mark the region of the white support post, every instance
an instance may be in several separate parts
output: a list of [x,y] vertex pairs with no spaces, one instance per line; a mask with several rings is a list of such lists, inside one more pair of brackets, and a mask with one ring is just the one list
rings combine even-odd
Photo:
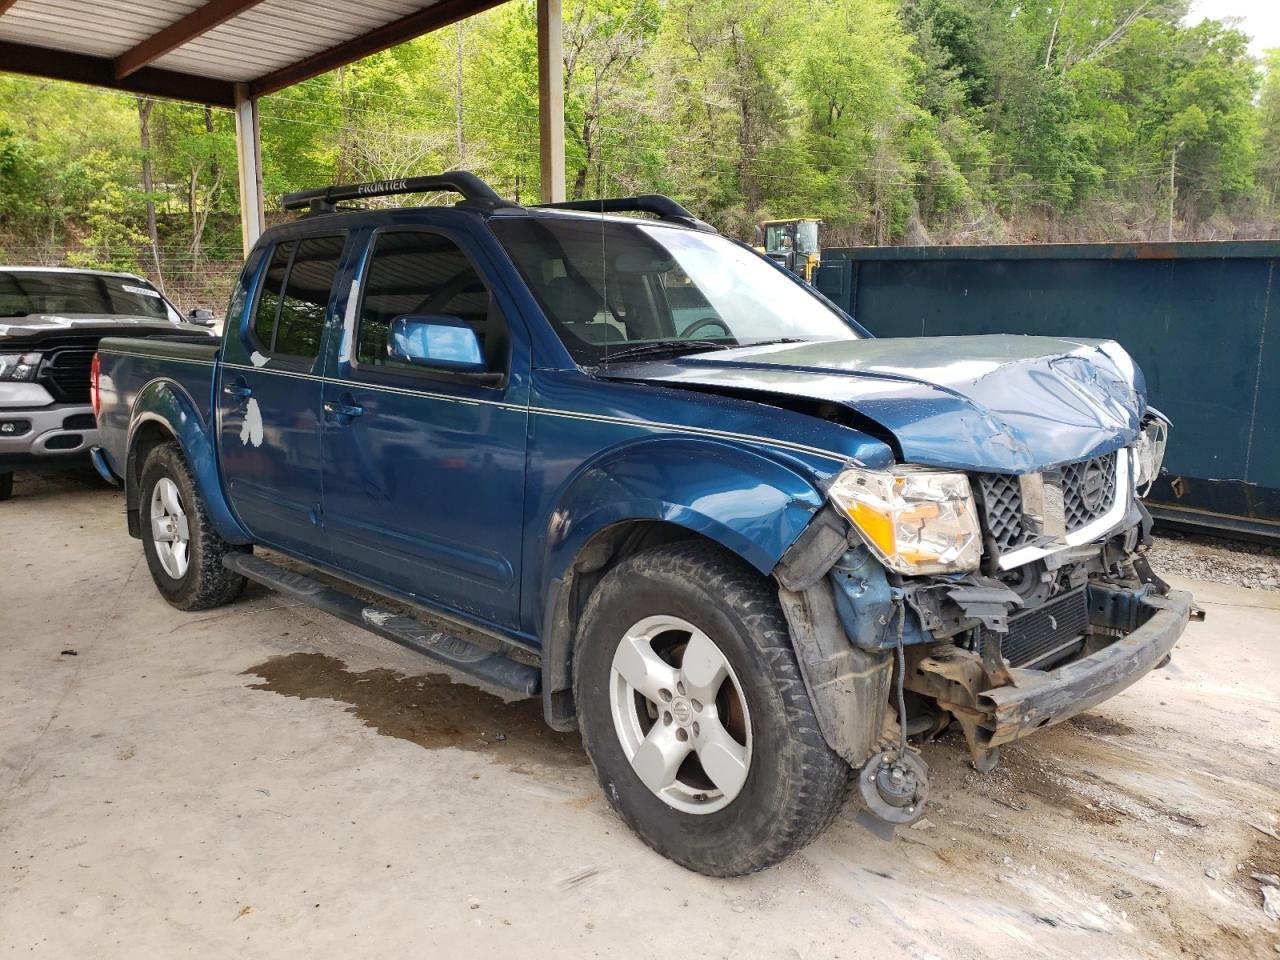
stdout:
[[562,0],[537,0],[537,29],[541,189],[541,198],[544,203],[560,202],[566,199],[565,177],[563,27]]
[[243,249],[246,257],[265,228],[263,202],[261,155],[258,104],[257,98],[249,96],[247,85],[238,83],[235,88],[235,124]]

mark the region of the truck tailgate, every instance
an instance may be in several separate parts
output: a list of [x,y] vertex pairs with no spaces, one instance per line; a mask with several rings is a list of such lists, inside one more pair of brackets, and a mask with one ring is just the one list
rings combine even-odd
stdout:
[[130,424],[138,397],[147,385],[157,381],[166,381],[186,395],[200,420],[207,425],[211,418],[212,383],[221,341],[213,337],[184,336],[141,338],[105,337],[99,344],[99,395],[101,405],[97,415],[101,446],[111,469],[122,477],[126,460]]

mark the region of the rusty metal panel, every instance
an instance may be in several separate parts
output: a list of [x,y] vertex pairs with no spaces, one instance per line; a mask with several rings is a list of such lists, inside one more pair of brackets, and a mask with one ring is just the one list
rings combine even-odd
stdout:
[[[1280,334],[1277,328],[1279,241],[906,248],[850,248],[825,251],[819,286],[879,337],[1004,333],[1115,338],[1131,353],[1146,375],[1150,403],[1173,420],[1165,476],[1153,492],[1153,500],[1208,515],[1268,522],[1280,521]],[[1210,526],[1239,527],[1209,518]]]

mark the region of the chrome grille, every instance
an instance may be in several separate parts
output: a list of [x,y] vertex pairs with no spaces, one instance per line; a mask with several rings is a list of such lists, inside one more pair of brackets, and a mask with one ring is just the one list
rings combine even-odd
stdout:
[[[1054,471],[1046,471],[1045,481],[1062,487],[1066,532],[1071,533],[1101,518],[1115,505],[1117,493],[1117,455],[1113,452],[1092,459],[1075,462]],[[985,530],[995,545],[998,554],[1005,554],[1036,541],[1036,534],[1025,521],[1019,476],[1004,474],[977,474],[975,478],[982,505]]]
[[1070,464],[1061,469],[1067,532],[1087,525],[1106,514],[1114,504],[1116,489],[1116,454],[1112,453],[1094,459]]

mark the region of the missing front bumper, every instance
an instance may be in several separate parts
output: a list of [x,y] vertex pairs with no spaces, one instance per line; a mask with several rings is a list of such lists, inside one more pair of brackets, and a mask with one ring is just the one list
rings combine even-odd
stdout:
[[1177,642],[1194,610],[1191,594],[1173,589],[1165,595],[1148,590],[1123,591],[1124,602],[1111,590],[1107,603],[1095,606],[1094,628],[1129,631],[1109,643],[1105,635],[1093,635],[1091,643],[1105,643],[1086,655],[1050,670],[1009,669],[1010,684],[994,686],[978,655],[955,647],[919,649],[908,668],[904,686],[931,698],[960,721],[979,770],[992,766],[997,747],[1073,717],[1122,691],[1163,662]]

